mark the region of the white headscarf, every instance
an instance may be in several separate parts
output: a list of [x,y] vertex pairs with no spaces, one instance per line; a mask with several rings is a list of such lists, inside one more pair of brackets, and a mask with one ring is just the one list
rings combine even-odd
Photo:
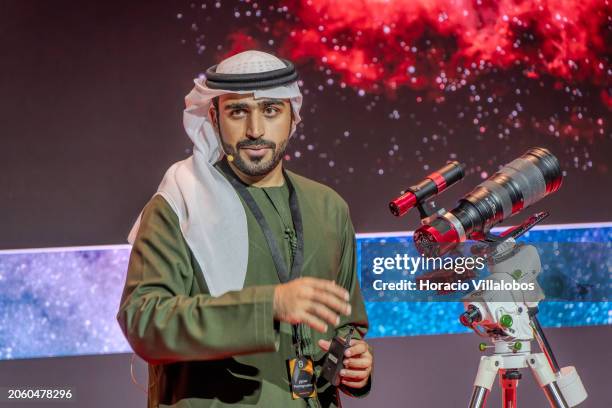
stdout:
[[[184,128],[194,144],[193,155],[172,165],[167,171],[156,192],[168,202],[178,217],[182,233],[202,270],[210,295],[219,296],[226,292],[243,289],[248,263],[248,234],[246,214],[239,197],[229,182],[213,165],[222,158],[224,154],[217,131],[209,114],[210,105],[214,97],[229,93],[253,94],[254,98],[267,98],[290,99],[294,116],[290,136],[294,134],[297,125],[301,120],[299,113],[303,99],[297,82],[266,89],[234,91],[207,88],[204,78],[197,78],[193,89],[185,98],[186,106],[183,117]],[[258,73],[285,68],[285,64],[278,58],[267,53],[251,50],[234,55],[221,62],[216,69],[216,73],[231,74]],[[140,223],[142,211],[128,237],[128,242],[133,245]]]

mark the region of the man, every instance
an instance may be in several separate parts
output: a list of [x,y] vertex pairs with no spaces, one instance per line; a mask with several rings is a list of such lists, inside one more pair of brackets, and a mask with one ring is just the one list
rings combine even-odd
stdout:
[[[289,139],[295,132],[302,100],[292,62],[258,51],[248,51],[235,55],[208,69],[205,79],[195,79],[195,87],[187,97],[183,125],[194,144],[194,155],[169,168],[156,194],[144,208],[129,237],[133,245],[124,292],[117,318],[125,335],[135,352],[149,363],[149,406],[195,407],[242,406],[282,407],[299,406],[339,407],[339,390],[358,397],[369,393],[372,355],[364,340],[368,325],[355,268],[355,247],[354,232],[346,204],[332,189],[283,169],[282,159]],[[346,355],[338,389],[321,376],[321,369],[333,336],[345,337],[352,326],[356,329]]]

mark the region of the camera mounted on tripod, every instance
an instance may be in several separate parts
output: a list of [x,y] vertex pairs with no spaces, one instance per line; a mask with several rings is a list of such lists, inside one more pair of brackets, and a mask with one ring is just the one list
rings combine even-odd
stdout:
[[471,240],[496,243],[520,236],[547,217],[549,213],[541,212],[532,215],[519,225],[509,228],[497,236],[490,232],[492,227],[526,208],[559,189],[562,183],[563,175],[557,158],[546,148],[536,147],[530,149],[518,158],[504,166],[497,172],[459,200],[457,206],[450,211],[442,208],[436,210],[428,201],[461,180],[465,174],[465,165],[455,161],[448,162],[445,166],[427,176],[424,180],[408,188],[398,197],[389,203],[390,211],[396,216],[403,216],[412,208],[416,207],[419,212],[422,226],[414,232],[414,243],[421,253],[438,256],[449,251],[462,241]]

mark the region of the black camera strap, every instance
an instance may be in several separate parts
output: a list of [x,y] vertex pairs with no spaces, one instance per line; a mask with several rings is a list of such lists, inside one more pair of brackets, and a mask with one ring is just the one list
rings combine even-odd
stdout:
[[[285,283],[297,278],[301,275],[304,257],[303,232],[303,225],[296,192],[291,181],[283,168],[283,175],[289,190],[289,203],[292,220],[296,235],[296,244],[292,251],[291,271],[289,271],[282,255],[281,251],[272,231],[261,210],[251,193],[248,191],[247,186],[234,172],[229,165],[225,157],[220,163],[220,167],[228,177],[231,184],[242,198],[255,218],[263,233],[273,260],[277,274],[281,283]],[[301,358],[302,354],[302,344],[300,332],[298,325],[293,325],[293,340],[296,346],[296,352]]]

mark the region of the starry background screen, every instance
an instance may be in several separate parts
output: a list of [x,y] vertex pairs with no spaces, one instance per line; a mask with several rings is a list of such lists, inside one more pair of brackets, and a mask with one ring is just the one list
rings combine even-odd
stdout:
[[2,66],[3,130],[8,146],[0,150],[0,162],[11,171],[0,176],[2,225],[6,232],[0,236],[0,249],[122,243],[140,209],[148,201],[169,165],[190,155],[190,142],[182,127],[183,98],[193,86],[192,80],[225,56],[253,47],[292,59],[299,69],[304,97],[303,121],[287,150],[287,167],[333,187],[348,201],[357,232],[414,230],[419,221],[414,213],[397,220],[386,208],[390,199],[451,159],[467,164],[466,179],[439,197],[438,204],[451,208],[462,195],[532,146],[547,146],[559,159],[566,176],[562,188],[532,210],[550,210],[549,223],[608,221],[612,198],[609,191],[610,160],[612,156],[610,66],[612,26],[608,1],[354,1],[349,8],[344,1],[216,1],[189,2],[62,2],[63,7],[47,2],[9,2],[1,18],[7,55]]
[[[125,247],[106,247],[101,250],[34,252],[27,248],[120,244],[169,165],[190,155],[190,143],[182,128],[183,97],[206,68],[231,54],[255,47],[293,60],[298,68],[304,100],[303,119],[285,157],[288,168],[333,187],[348,201],[357,233],[413,230],[419,224],[415,213],[398,220],[389,214],[386,203],[398,193],[450,159],[467,163],[466,178],[435,201],[448,208],[489,175],[533,146],[545,146],[557,156],[566,175],[562,189],[527,211],[549,210],[549,223],[591,223],[582,240],[596,235],[609,242],[609,230],[592,224],[610,220],[610,160],[612,156],[610,67],[612,30],[609,1],[441,1],[350,1],[315,0],[295,1],[210,1],[156,2],[5,2],[0,17],[4,53],[0,79],[3,144],[0,160],[6,170],[0,173],[0,249],[21,249],[0,254],[0,358],[125,351],[125,345],[113,319],[117,304],[99,300],[111,292],[117,297],[123,283],[127,253]],[[418,325],[395,327],[384,317],[407,313],[399,303],[382,310],[382,303],[370,306],[374,335],[426,334]],[[582,315],[592,318],[583,324],[609,324],[609,306],[602,303]],[[576,324],[555,311],[545,320],[548,325]],[[455,332],[456,311],[451,311],[448,325],[427,334]],[[45,328],[45,338],[30,337]],[[13,321],[30,322],[15,329]],[[438,305],[435,313],[448,313]],[[565,240],[562,232],[553,239]]]

